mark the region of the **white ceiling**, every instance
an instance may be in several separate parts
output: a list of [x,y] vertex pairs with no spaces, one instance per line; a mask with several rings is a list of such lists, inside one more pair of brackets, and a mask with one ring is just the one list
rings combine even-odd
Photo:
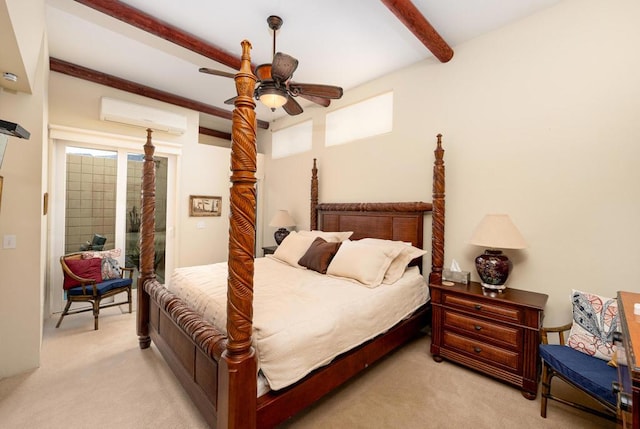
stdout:
[[[240,43],[244,38],[252,43],[252,63],[257,64],[270,62],[272,55],[272,34],[266,22],[268,15],[278,15],[285,21],[277,36],[277,49],[299,59],[299,65],[292,78],[297,82],[338,85],[348,90],[372,79],[433,56],[426,47],[378,0],[231,0],[222,1],[202,0],[123,0],[127,4],[215,45],[237,57],[241,54]],[[233,72],[230,68],[138,29],[77,2],[69,0],[46,0],[49,49],[51,57],[59,59],[231,111],[232,107],[222,102],[235,94],[233,82],[226,78],[199,73],[198,68],[203,66]],[[457,45],[555,4],[561,0],[412,0],[414,4],[454,50],[454,60]],[[224,131],[230,130],[230,121],[201,114],[201,125]],[[285,114],[280,108],[274,113],[260,106],[257,111],[259,120],[271,121]],[[302,103],[305,108],[322,108]]]

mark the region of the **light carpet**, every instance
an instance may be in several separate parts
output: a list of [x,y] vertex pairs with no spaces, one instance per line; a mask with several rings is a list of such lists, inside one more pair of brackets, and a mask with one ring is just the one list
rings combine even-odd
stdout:
[[[99,331],[93,331],[93,319],[90,312],[66,317],[59,329],[54,328],[57,319],[45,320],[40,368],[27,373],[0,380],[0,427],[7,429],[22,428],[36,429],[79,428],[190,428],[206,428],[205,423],[154,346],[145,350],[138,348],[135,313],[122,313],[123,306],[101,311]],[[407,345],[324,399],[283,424],[281,428],[448,428],[492,428],[616,428],[613,423],[557,403],[550,400],[547,419],[540,418],[540,394],[535,401],[526,400],[517,389],[447,361],[436,363],[429,353],[430,337],[426,335]],[[562,391],[571,392],[569,388],[558,384]]]

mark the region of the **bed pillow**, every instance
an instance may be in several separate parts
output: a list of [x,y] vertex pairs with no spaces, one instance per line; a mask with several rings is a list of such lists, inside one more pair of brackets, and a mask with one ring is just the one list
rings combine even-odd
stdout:
[[316,237],[306,252],[298,262],[298,264],[307,268],[313,270],[322,274],[326,274],[328,266],[338,250],[341,244],[340,242],[328,242],[320,237]]
[[588,355],[605,360],[610,360],[615,352],[615,348],[612,337],[618,326],[618,311],[616,299],[604,297],[594,294],[573,290],[572,292],[573,322],[567,342],[568,346]]
[[425,250],[415,247],[409,243],[404,242],[371,238],[364,238],[359,241],[365,244],[374,245],[384,247],[399,248],[400,252],[391,263],[384,276],[383,283],[388,284],[394,283],[400,279],[411,261],[426,254]]
[[316,230],[309,231],[303,230],[298,233],[304,236],[315,237],[313,238],[319,237],[323,238],[326,242],[341,242],[350,238],[353,233],[352,231],[342,232],[328,232]]
[[349,278],[369,287],[375,287],[380,285],[384,278],[386,272],[394,258],[400,253],[400,249],[396,247],[384,247],[364,244],[358,241],[345,240],[341,245],[326,271],[328,275],[339,277]]
[[304,236],[292,230],[281,243],[273,254],[273,257],[294,267],[301,268],[306,268],[297,263],[305,254],[316,237]]
[[[98,283],[102,282],[101,262],[101,258],[92,258],[90,259],[67,259],[65,262],[71,272],[80,277],[87,279],[93,279]],[[63,287],[66,290],[80,285],[80,282],[77,281],[69,276],[65,272]]]

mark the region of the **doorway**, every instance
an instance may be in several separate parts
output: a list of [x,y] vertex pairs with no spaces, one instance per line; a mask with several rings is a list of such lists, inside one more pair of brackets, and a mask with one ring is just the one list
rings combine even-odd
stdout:
[[[139,247],[142,169],[143,159],[142,148],[145,141],[134,139],[137,143],[125,142],[120,138],[105,141],[104,137],[97,143],[82,135],[84,141],[61,139],[54,139],[52,187],[50,230],[49,287],[49,306],[51,314],[62,311],[66,300],[62,286],[63,280],[58,259],[64,254],[93,248],[92,244],[96,237],[102,237],[102,249],[122,249],[118,261],[120,265],[134,268],[134,288],[139,270]],[[177,153],[163,153],[157,148],[154,158],[156,166],[156,255],[155,266],[157,279],[163,283],[166,272],[172,268],[171,234],[166,233],[173,231],[174,213],[168,208],[176,205],[168,203],[174,199]]]

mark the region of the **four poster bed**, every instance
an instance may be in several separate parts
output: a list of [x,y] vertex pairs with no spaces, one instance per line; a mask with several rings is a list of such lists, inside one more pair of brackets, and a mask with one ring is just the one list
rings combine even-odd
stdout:
[[[427,284],[417,268],[409,266],[398,282],[373,288],[344,283],[336,287],[354,289],[358,302],[362,297],[400,288],[401,280],[411,276],[419,278],[422,298],[391,325],[383,327],[382,333],[369,334],[347,351],[342,350],[294,379],[292,384],[259,392],[257,375],[262,372],[264,348],[259,339],[264,315],[258,302],[254,303],[264,289],[260,282],[262,265],[271,264],[282,270],[295,270],[312,278],[305,287],[317,293],[327,274],[291,267],[271,257],[254,260],[256,147],[253,91],[256,81],[250,69],[249,42],[243,41],[242,70],[235,76],[238,95],[233,113],[229,245],[229,260],[224,265],[226,306],[221,328],[194,309],[191,303],[157,281],[153,272],[154,248],[155,172],[150,129],[146,141],[142,188],[141,274],[138,285],[137,329],[141,348],[148,348],[152,340],[211,427],[266,428],[275,426],[317,400],[375,362],[418,335],[431,320]],[[312,168],[310,230],[354,232],[347,241],[354,243],[367,238],[406,242],[422,250],[423,244],[423,220],[426,212],[432,212],[432,264],[429,282],[441,283],[444,248],[444,165],[440,134],[435,152],[433,202],[328,204],[318,202],[318,180],[315,160]],[[346,323],[354,328],[363,324],[352,311]],[[296,307],[281,294],[275,302],[283,307]],[[279,313],[270,316],[285,325],[294,323]],[[302,341],[303,347],[312,347],[318,336]],[[311,301],[325,306],[333,295]],[[296,352],[281,349],[280,356],[297,357]],[[423,267],[420,256],[408,264]],[[394,298],[383,297],[385,310]],[[382,309],[373,309],[371,318],[377,318]],[[324,308],[314,318],[325,320]],[[277,274],[284,284],[285,274]]]

